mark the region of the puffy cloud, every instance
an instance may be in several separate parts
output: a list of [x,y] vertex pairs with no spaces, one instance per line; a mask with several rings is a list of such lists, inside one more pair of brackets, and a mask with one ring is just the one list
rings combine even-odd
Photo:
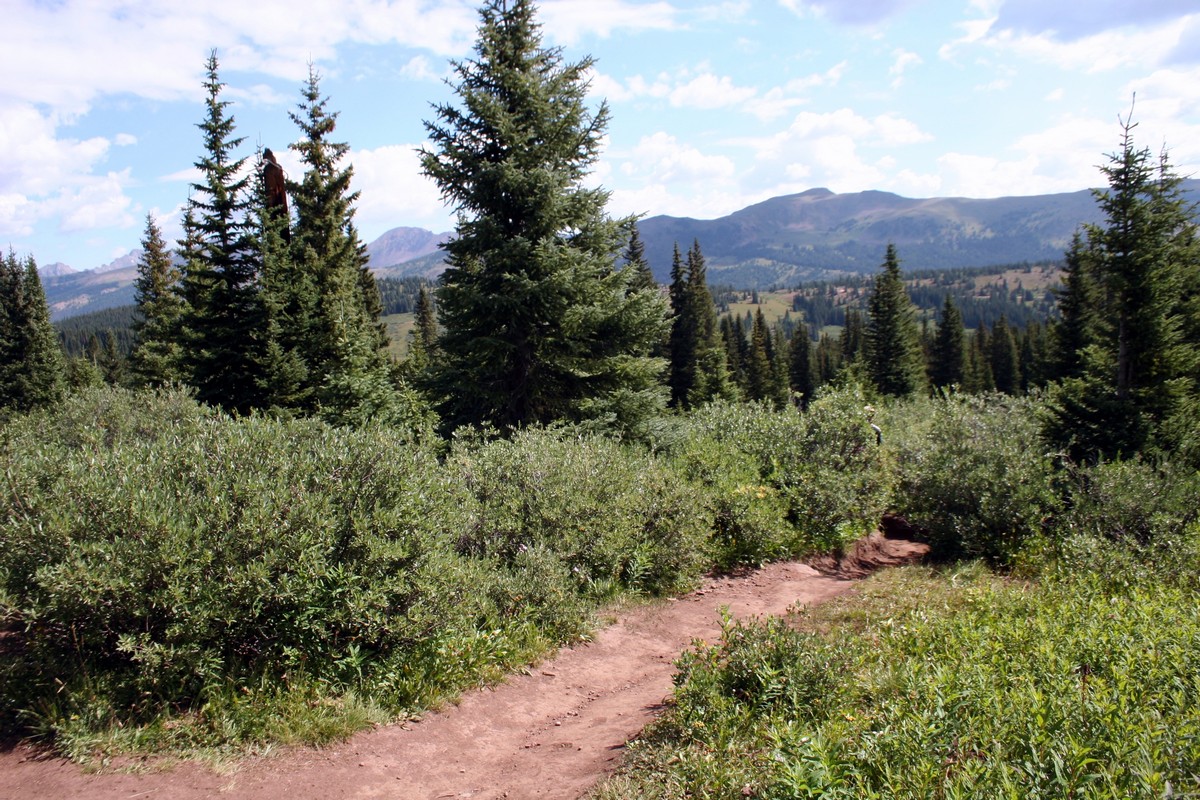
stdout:
[[678,11],[668,2],[634,3],[624,0],[550,0],[540,5],[539,14],[544,33],[556,41],[568,44],[575,44],[587,33],[607,39],[615,30],[627,31],[672,30],[679,26],[677,19]]
[[1000,6],[993,27],[995,31],[1009,31],[1036,36],[1045,35],[1060,41],[1077,41],[1099,33],[1125,27],[1136,28],[1156,27],[1167,22],[1173,22],[1196,12],[1195,0],[1140,0],[1134,3],[1127,0],[1092,0],[1086,3],[1073,2],[1057,3],[1044,0],[1006,0]]
[[871,25],[882,21],[914,4],[916,0],[780,0],[781,5],[801,15],[811,13],[827,17],[839,23],[855,25]]
[[417,144],[383,146],[378,148],[352,151],[350,157],[354,167],[353,188],[361,192],[355,219],[365,239],[369,241],[398,224],[404,224],[425,227],[436,232],[447,230],[452,226],[453,212],[443,204],[437,185],[421,173]]
[[726,76],[719,77],[708,73],[703,73],[683,84],[677,86],[670,94],[671,106],[704,109],[709,110],[737,105],[751,98],[757,93],[753,87],[738,87],[734,85],[732,79]]
[[[103,226],[126,226],[133,221],[129,213],[133,203],[124,191],[130,180],[129,171],[99,175],[93,173],[105,160],[113,143],[102,137],[83,139],[58,138],[59,123],[54,114],[45,114],[28,104],[0,104],[0,234],[28,236],[39,221],[57,215],[62,217],[60,227],[65,231],[76,231]],[[124,134],[116,136],[116,144],[129,145],[134,137]]]
[[895,60],[889,70],[889,74],[893,76],[892,87],[897,89],[903,82],[903,78],[905,71],[912,67],[922,64],[923,60],[915,53],[899,48],[893,51]]

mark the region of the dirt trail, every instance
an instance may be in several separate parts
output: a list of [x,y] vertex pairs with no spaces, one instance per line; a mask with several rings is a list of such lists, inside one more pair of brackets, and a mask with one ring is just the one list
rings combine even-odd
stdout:
[[[495,688],[472,692],[458,704],[416,722],[370,730],[327,749],[294,748],[270,757],[245,760],[227,775],[190,762],[152,774],[88,774],[60,759],[39,760],[23,746],[0,754],[0,799],[25,800],[168,798],[186,800],[217,797],[290,800],[337,798],[475,799],[578,798],[618,764],[624,744],[653,718],[672,689],[673,660],[696,639],[715,641],[720,634],[720,609],[727,606],[736,618],[781,614],[794,604],[816,604],[850,589],[852,578],[822,574],[802,563],[773,564],[742,577],[710,579],[695,593],[660,605],[636,609],[598,633],[593,642],[572,648]],[[855,577],[866,567],[900,563],[921,557],[925,546],[876,536],[864,541],[850,559]]]

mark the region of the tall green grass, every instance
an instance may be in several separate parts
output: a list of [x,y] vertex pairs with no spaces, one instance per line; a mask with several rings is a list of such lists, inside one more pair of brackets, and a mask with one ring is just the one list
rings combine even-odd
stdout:
[[1115,593],[1106,581],[1090,574],[1051,578],[1036,586],[1002,580],[974,567],[941,575],[913,568],[875,579],[863,597],[810,613],[795,626],[780,620],[727,625],[722,642],[683,655],[672,710],[632,748],[629,771],[598,791],[597,797],[694,798],[1156,798],[1193,795],[1200,787],[1200,606],[1193,591],[1174,584],[1141,581]]

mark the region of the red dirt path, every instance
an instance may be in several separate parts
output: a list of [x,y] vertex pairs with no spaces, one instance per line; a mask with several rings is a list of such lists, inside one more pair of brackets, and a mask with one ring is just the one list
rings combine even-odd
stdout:
[[617,765],[625,743],[650,722],[672,690],[673,660],[696,639],[715,641],[720,635],[720,609],[727,606],[736,618],[782,614],[792,605],[818,603],[849,590],[867,568],[913,561],[925,553],[925,545],[873,536],[858,545],[839,575],[827,575],[799,562],[774,564],[744,576],[708,579],[700,590],[678,600],[633,610],[597,633],[593,642],[569,649],[497,687],[468,693],[460,703],[416,722],[366,731],[328,749],[291,748],[270,757],[246,759],[225,775],[198,763],[183,763],[168,770],[139,774],[89,774],[62,759],[46,759],[22,746],[0,754],[0,800],[132,800],[234,798],[257,800],[313,800],[331,798],[391,798],[419,800],[450,798],[577,799]]

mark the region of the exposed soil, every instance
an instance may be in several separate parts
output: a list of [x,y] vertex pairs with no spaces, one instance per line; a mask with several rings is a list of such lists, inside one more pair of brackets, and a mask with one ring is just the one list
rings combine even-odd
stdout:
[[497,687],[468,693],[459,703],[416,722],[368,730],[328,749],[291,748],[268,757],[246,759],[224,774],[199,763],[183,763],[167,769],[141,773],[89,774],[65,760],[45,757],[21,744],[0,754],[0,799],[29,800],[167,798],[186,800],[217,797],[290,800],[341,798],[483,799],[578,798],[617,765],[625,743],[650,722],[672,690],[673,660],[696,639],[715,642],[720,634],[720,608],[727,607],[736,618],[783,614],[790,606],[816,604],[851,589],[856,579],[875,567],[917,560],[927,552],[925,545],[875,534],[857,545],[839,561],[824,559],[815,567],[799,563],[779,563],[739,576],[709,578],[698,591],[679,599],[631,611],[597,633],[593,642],[567,649]]

